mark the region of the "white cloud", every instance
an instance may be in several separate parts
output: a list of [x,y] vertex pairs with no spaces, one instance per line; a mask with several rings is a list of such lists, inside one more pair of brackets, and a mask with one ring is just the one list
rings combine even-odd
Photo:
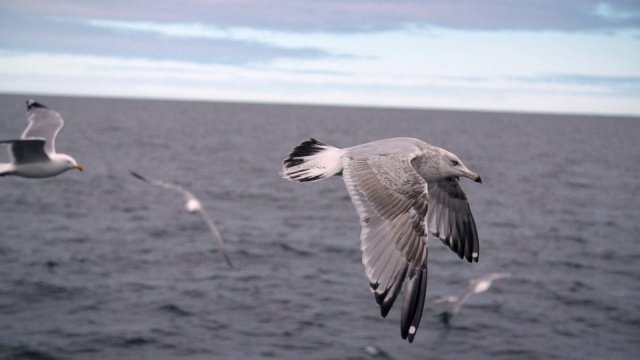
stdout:
[[597,16],[613,21],[620,21],[631,20],[640,18],[640,9],[627,9],[617,6],[617,4],[613,4],[605,2],[601,2],[595,5],[594,12]]
[[[634,113],[640,114],[638,80],[640,76],[640,52],[638,30],[618,30],[610,32],[512,31],[466,31],[441,27],[407,26],[388,27],[386,31],[338,32],[329,27],[324,31],[295,31],[288,27],[263,28],[248,21],[239,25],[226,25],[189,18],[166,22],[157,15],[144,19],[72,18],[59,16],[55,23],[39,22],[40,18],[27,16],[25,28],[20,30],[21,20],[13,19],[9,28],[14,32],[11,36],[0,37],[0,46],[5,45],[0,54],[0,92],[41,92],[89,95],[224,100],[326,103],[368,105],[562,112]],[[599,12],[621,14],[616,6],[611,10],[605,7]],[[593,3],[585,8],[593,15]],[[45,23],[52,28],[38,28]]]
[[476,78],[463,78],[442,76],[394,77],[389,75],[360,72],[348,74],[328,74],[309,71],[293,71],[280,67],[250,69],[226,65],[208,65],[169,61],[162,62],[146,60],[85,56],[36,54],[12,54],[0,53],[0,92],[49,93],[80,95],[242,101],[417,107],[550,112],[640,114],[640,105],[634,97],[609,97],[605,85],[594,83],[585,84],[566,82],[532,82],[527,79],[515,79],[486,77]]
[[38,15],[48,15],[91,19],[100,18],[109,20],[210,23],[222,27],[248,27],[264,29],[276,29],[303,32],[366,32],[402,29],[408,26],[436,26],[452,29],[481,30],[534,30],[585,31],[639,27],[634,17],[628,14],[637,14],[640,8],[637,1],[621,0],[542,0],[530,1],[496,0],[478,2],[477,0],[433,0],[429,1],[417,0],[327,0],[323,1],[311,0],[219,0],[213,1],[191,0],[154,0],[124,1],[114,0],[96,1],[74,0],[4,0],[1,9],[8,12]]
[[77,21],[96,27],[119,31],[134,31],[160,34],[164,36],[175,37],[209,38],[210,39],[233,39],[234,37],[232,32],[223,28],[209,25],[198,22],[186,23],[174,23],[143,21],[126,21],[95,19],[81,19]]

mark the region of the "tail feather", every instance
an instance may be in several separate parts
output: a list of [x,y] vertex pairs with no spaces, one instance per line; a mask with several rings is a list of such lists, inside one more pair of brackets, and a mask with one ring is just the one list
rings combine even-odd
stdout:
[[341,149],[327,145],[322,142],[312,138],[303,142],[296,146],[286,159],[283,162],[282,170],[280,175],[287,180],[302,182],[316,181],[331,176],[340,174],[342,171],[342,163],[341,159],[342,153]]

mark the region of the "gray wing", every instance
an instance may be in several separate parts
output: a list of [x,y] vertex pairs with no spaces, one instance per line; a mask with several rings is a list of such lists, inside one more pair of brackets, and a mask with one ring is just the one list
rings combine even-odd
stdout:
[[427,283],[427,257],[428,251],[425,219],[428,207],[427,184],[415,171],[410,163],[413,154],[390,154],[357,158],[345,156],[344,163],[343,178],[359,216],[362,228],[361,239],[362,259],[370,285],[383,317],[387,315],[397,297],[406,277],[408,281],[404,288],[401,324],[401,336],[412,341],[420,321],[425,298]]
[[215,240],[218,244],[221,251],[229,267],[233,268],[233,265],[228,255],[225,250],[224,243],[220,234],[217,228],[207,212],[203,207],[199,211],[213,235]]
[[465,290],[457,299],[452,306],[452,315],[454,315],[458,313],[462,306],[466,301],[474,292],[471,286],[468,286]]
[[12,162],[17,163],[26,163],[44,161],[49,160],[49,157],[45,150],[46,141],[42,139],[22,139],[20,140],[10,140],[0,141],[0,143],[9,144],[9,154]]
[[130,173],[135,177],[143,181],[155,186],[174,191],[179,193],[183,195],[186,201],[193,199],[197,199],[192,193],[183,188],[179,186],[174,184],[161,181],[155,179],[151,179],[143,176],[137,172],[131,171]]
[[62,117],[55,111],[50,109],[43,105],[32,100],[27,100],[27,115],[28,125],[21,136],[22,139],[31,138],[43,138],[46,142],[44,148],[47,154],[55,153],[55,138],[57,134],[63,126],[64,123]]
[[471,280],[469,284],[462,294],[458,298],[453,307],[453,314],[455,314],[459,311],[463,304],[471,295],[481,293],[487,290],[491,287],[493,281],[501,278],[510,277],[511,275],[510,273],[502,272],[492,273],[486,274],[478,278]]
[[460,258],[466,258],[469,262],[478,261],[479,255],[479,244],[476,226],[467,198],[457,178],[449,178],[435,182],[429,182],[428,187],[430,206],[427,215],[428,226],[430,231],[452,250],[457,253]]
[[[193,199],[199,202],[193,194],[185,189],[177,185],[153,179],[147,178],[131,170],[132,175],[137,178],[152,185],[181,193],[187,202],[191,199]],[[224,244],[221,236],[217,228],[206,210],[198,204],[198,209],[195,210],[200,213],[213,235],[215,240],[217,241],[228,265],[233,269],[233,266],[224,248]]]

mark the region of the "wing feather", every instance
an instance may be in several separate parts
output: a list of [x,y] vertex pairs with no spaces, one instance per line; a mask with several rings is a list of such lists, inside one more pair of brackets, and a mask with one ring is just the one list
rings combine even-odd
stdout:
[[479,244],[476,226],[467,198],[457,178],[452,177],[442,180],[428,183],[428,188],[430,203],[430,208],[427,214],[427,222],[430,231],[461,258],[463,258],[470,262],[475,261],[477,262],[479,257]]
[[412,154],[388,154],[362,157],[344,157],[343,179],[359,215],[362,227],[361,238],[362,259],[370,285],[383,316],[387,315],[397,297],[408,274],[413,274],[408,278],[413,285],[404,292],[403,309],[406,319],[401,332],[409,335],[411,326],[415,326],[414,334],[421,315],[426,289],[426,261],[427,247],[426,216],[428,208],[427,184],[415,171],[411,165]]
[[43,105],[32,100],[27,100],[27,116],[28,124],[21,136],[22,139],[33,138],[41,138],[45,139],[44,151],[48,154],[55,153],[55,139],[58,133],[65,123],[59,113],[50,109]]
[[48,161],[49,157],[45,149],[46,144],[44,139],[38,138],[28,138],[30,139],[10,140],[0,141],[0,143],[9,144],[9,154],[12,162],[19,163],[28,163],[33,162]]
[[198,200],[197,199],[194,194],[180,186],[175,184],[162,181],[156,179],[148,178],[134,171],[129,171],[133,176],[143,181],[155,186],[180,193],[184,197],[185,201],[190,201],[188,200],[192,199]]

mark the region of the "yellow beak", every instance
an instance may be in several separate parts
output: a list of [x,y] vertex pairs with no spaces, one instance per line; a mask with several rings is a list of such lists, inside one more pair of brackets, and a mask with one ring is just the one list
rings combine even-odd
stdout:
[[481,177],[477,174],[471,171],[465,171],[464,174],[466,176],[472,180],[479,183],[482,183],[482,181]]
[[80,171],[83,171],[84,170],[82,166],[80,165],[76,165],[75,168]]

